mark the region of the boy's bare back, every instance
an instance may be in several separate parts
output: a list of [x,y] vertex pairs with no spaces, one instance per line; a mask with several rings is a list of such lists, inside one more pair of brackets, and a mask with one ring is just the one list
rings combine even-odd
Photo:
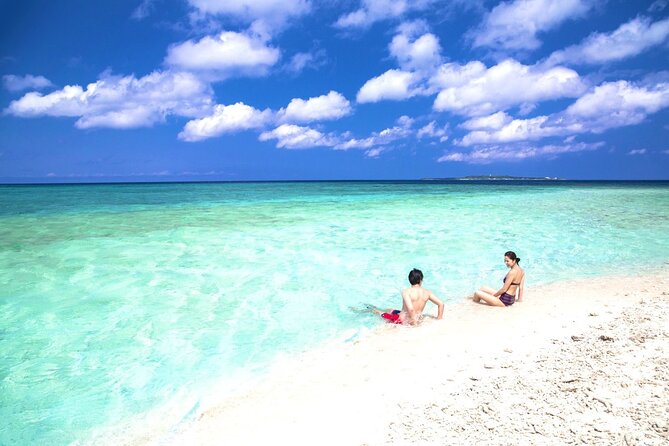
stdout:
[[438,314],[437,319],[442,319],[444,306],[441,300],[429,290],[424,288],[419,283],[403,290],[402,295],[403,302],[402,311],[405,321],[411,324],[417,323],[420,319],[428,301],[432,302],[438,306]]

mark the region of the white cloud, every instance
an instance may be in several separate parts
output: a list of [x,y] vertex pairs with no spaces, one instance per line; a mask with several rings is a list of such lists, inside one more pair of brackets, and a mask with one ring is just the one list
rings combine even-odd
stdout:
[[195,8],[201,13],[215,15],[224,15],[231,16],[249,23],[257,21],[261,21],[271,25],[281,25],[289,18],[303,15],[309,12],[311,8],[311,2],[307,0],[188,0],[189,4]]
[[154,7],[155,0],[142,0],[141,2],[132,13],[131,18],[139,21],[144,19],[150,15]]
[[280,54],[279,50],[268,45],[265,36],[252,33],[241,33],[226,31],[214,37],[206,36],[198,41],[191,40],[178,44],[170,46],[164,62],[168,65],[183,70],[197,72],[214,79],[222,79],[235,75],[261,76],[266,74],[269,68],[279,60]]
[[485,65],[479,61],[473,61],[463,65],[456,63],[450,63],[442,64],[432,76],[429,80],[431,90],[436,91],[446,88],[464,86],[472,80],[480,78],[485,75],[487,69]]
[[635,149],[630,151],[629,150],[628,155],[636,156],[634,155],[644,155],[647,153],[647,149]]
[[105,75],[97,82],[89,84],[85,89],[77,85],[69,86],[45,95],[35,92],[28,93],[21,98],[11,102],[5,112],[20,117],[52,116],[57,117],[79,117],[74,126],[80,128],[101,127],[126,128],[150,126],[172,115],[191,117],[201,116],[211,110],[211,87],[191,74],[167,71],[157,71],[140,78]]
[[616,81],[602,84],[580,98],[566,109],[565,116],[566,120],[585,121],[584,127],[593,132],[600,133],[611,128],[637,124],[643,121],[648,114],[654,113],[665,107],[669,106],[669,83],[662,83],[649,87],[638,87],[628,81]]
[[448,140],[448,136],[447,132],[448,128],[448,124],[441,128],[437,127],[436,121],[432,121],[426,125],[418,130],[416,135],[419,140],[425,137],[435,138],[439,138],[439,141],[442,142]]
[[[508,59],[482,72],[478,64],[466,66],[460,70],[464,83],[458,77],[458,68],[439,72],[440,80],[432,80],[433,83],[455,81],[461,85],[447,87],[439,93],[434,103],[434,109],[438,111],[450,111],[456,114],[471,116],[484,115],[507,109],[514,106],[532,104],[538,102],[566,97],[575,97],[583,93],[586,87],[576,72],[570,69],[562,67],[543,68],[536,66],[526,66],[512,59]],[[455,73],[449,77],[449,73]]]
[[418,79],[414,73],[399,70],[395,69],[391,69],[382,74],[367,81],[360,89],[357,94],[357,102],[362,103],[377,102],[383,100],[401,100],[409,98],[416,95],[418,91],[415,87],[415,83]]
[[668,155],[669,155],[669,150],[665,150],[661,151],[661,153]]
[[453,152],[445,154],[436,161],[440,162],[464,162],[472,164],[487,164],[495,162],[507,162],[520,161],[531,158],[556,158],[561,154],[596,150],[602,147],[605,143],[600,142],[596,143],[582,143],[559,145],[529,146],[521,145],[509,145],[481,147],[468,152]]
[[53,85],[48,79],[42,76],[27,75],[23,76],[7,74],[2,77],[3,83],[7,90],[14,92],[30,89],[41,89],[49,87]]
[[656,12],[661,11],[665,9],[669,3],[669,0],[656,0],[648,7],[648,11],[651,12]]
[[536,34],[554,29],[568,19],[584,17],[593,5],[595,0],[516,0],[504,2],[494,7],[485,17],[480,27],[473,32],[473,47],[489,47],[510,50],[530,50],[538,48],[541,44]]
[[[412,132],[411,128],[413,124],[413,119],[405,115],[398,118],[395,126],[383,130],[379,132],[375,132],[369,137],[362,139],[350,138],[337,144],[335,148],[341,150],[358,149],[369,149],[377,146],[386,145],[403,138],[409,136]],[[378,151],[377,155],[382,152]]]
[[553,53],[547,60],[548,64],[570,63],[575,64],[596,64],[616,61],[635,56],[654,46],[663,43],[669,35],[669,18],[652,23],[648,17],[637,17],[622,25],[614,31],[608,34],[602,33],[593,33],[581,43]]
[[376,158],[388,148],[385,147],[376,147],[365,152],[365,156],[371,158]]
[[368,137],[360,139],[352,138],[349,131],[342,134],[325,134],[313,128],[291,124],[282,124],[273,130],[263,132],[259,137],[260,141],[276,140],[276,147],[290,149],[303,149],[315,147],[327,147],[339,150],[361,149],[366,151],[366,157],[378,157],[389,144],[412,134],[413,119],[406,116],[401,116],[394,126],[378,132],[374,132]]
[[325,64],[326,54],[324,50],[318,50],[313,52],[299,52],[293,55],[288,63],[284,65],[283,69],[292,74],[298,74],[308,68],[315,69]]
[[327,120],[335,120],[345,116],[351,113],[351,108],[350,103],[346,98],[336,91],[330,91],[328,94],[303,100],[298,98],[292,99],[286,108],[279,111],[279,118],[281,122],[287,122],[302,123]]
[[340,17],[335,24],[335,27],[342,28],[364,28],[369,26],[378,21],[387,19],[400,17],[408,11],[412,9],[422,9],[431,1],[385,0],[361,0],[361,6],[359,9]]
[[290,149],[303,149],[315,147],[331,147],[336,145],[338,141],[336,137],[330,135],[326,135],[312,128],[299,126],[291,124],[283,124],[273,130],[264,132],[259,137],[260,141],[276,140],[276,147]]
[[394,37],[389,45],[389,50],[391,55],[396,58],[400,66],[404,70],[432,70],[441,63],[441,49],[438,38],[433,33],[422,33],[426,26],[423,22],[412,22],[403,24],[399,28],[399,33]]
[[364,29],[369,27],[379,21],[400,19],[413,13],[419,11],[424,11],[429,8],[433,8],[438,12],[438,16],[442,19],[446,17],[456,8],[475,10],[482,10],[483,0],[450,0],[446,1],[442,0],[360,0],[360,7],[349,13],[340,16],[334,26],[341,29]]
[[455,143],[464,146],[493,143],[536,140],[552,136],[561,136],[585,133],[601,133],[611,128],[637,124],[646,119],[647,115],[669,106],[669,83],[661,83],[651,87],[638,87],[626,81],[603,83],[578,99],[564,111],[550,116],[539,116],[528,119],[515,119],[498,128],[479,129],[469,133]]
[[230,106],[220,105],[216,105],[212,115],[189,121],[185,126],[182,132],[178,135],[179,139],[190,142],[198,141],[228,133],[264,127],[273,117],[273,113],[268,109],[261,111],[243,103],[239,102]]
[[[274,122],[287,123],[299,123],[338,119],[349,114],[351,110],[349,101],[337,92],[332,91],[327,94],[305,100],[297,98],[292,100],[287,107],[280,110],[276,113],[269,109],[259,110],[240,102],[229,106],[217,105],[211,115],[189,121],[179,135],[180,139],[191,142],[249,129],[262,129]],[[334,145],[338,142],[332,135],[326,137],[319,132],[306,127],[281,125],[272,131],[264,132],[261,136],[262,141],[274,138],[279,141],[277,147],[297,148],[312,147],[308,144],[323,145]]]
[[290,72],[295,73],[299,73],[310,63],[314,60],[314,56],[309,53],[301,52],[293,55],[289,63],[286,68]]
[[512,121],[512,117],[504,112],[498,112],[491,115],[470,119],[461,124],[460,127],[470,130],[499,130]]
[[[556,127],[548,125],[545,125],[549,118],[548,116],[540,116],[529,119],[514,119],[502,127],[497,129],[479,130],[472,131],[456,142],[457,145],[465,146],[469,146],[477,144],[500,143],[506,143],[516,141],[536,140],[551,136],[562,135],[568,132],[566,128],[560,126]],[[578,129],[574,129],[573,132],[578,132]]]
[[391,69],[378,76],[368,80],[358,91],[357,100],[360,103],[377,102],[383,100],[403,100],[419,94],[428,94],[433,93],[423,85],[425,81],[437,68],[441,62],[441,48],[437,37],[433,34],[425,32],[427,24],[421,21],[415,21],[401,24],[396,34],[389,45],[389,52],[398,62],[402,69]]

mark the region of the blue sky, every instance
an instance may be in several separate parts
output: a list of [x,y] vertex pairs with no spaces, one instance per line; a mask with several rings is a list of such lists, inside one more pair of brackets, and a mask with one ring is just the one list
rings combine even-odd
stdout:
[[191,0],[45,1],[0,1],[0,182],[60,182],[325,179],[411,179],[496,174],[562,177],[572,179],[669,179],[669,0],[511,0],[503,2],[468,0]]

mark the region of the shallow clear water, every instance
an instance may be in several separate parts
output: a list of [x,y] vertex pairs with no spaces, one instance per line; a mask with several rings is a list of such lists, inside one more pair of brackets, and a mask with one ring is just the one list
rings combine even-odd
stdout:
[[65,186],[0,186],[0,411],[0,444],[67,444],[76,440],[85,441],[96,428],[112,426],[176,403],[184,417],[215,383],[262,372],[279,354],[296,352],[325,343],[349,340],[361,330],[381,323],[376,317],[353,311],[368,302],[382,307],[399,306],[399,289],[407,285],[406,275],[413,266],[425,271],[425,285],[447,301],[459,301],[479,284],[498,284],[505,273],[502,257],[505,250],[516,250],[528,274],[528,285],[570,278],[643,270],[669,262],[669,183],[550,183],[347,182],[336,183],[149,184]]

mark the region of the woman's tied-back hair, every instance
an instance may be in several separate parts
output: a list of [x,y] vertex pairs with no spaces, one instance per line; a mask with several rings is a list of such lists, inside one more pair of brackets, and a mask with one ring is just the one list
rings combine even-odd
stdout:
[[519,263],[521,259],[517,257],[515,253],[512,251],[507,251],[504,255],[510,259],[516,261],[516,263]]
[[415,285],[421,283],[423,280],[423,272],[415,268],[410,271],[410,272],[408,276],[408,279],[411,285]]

